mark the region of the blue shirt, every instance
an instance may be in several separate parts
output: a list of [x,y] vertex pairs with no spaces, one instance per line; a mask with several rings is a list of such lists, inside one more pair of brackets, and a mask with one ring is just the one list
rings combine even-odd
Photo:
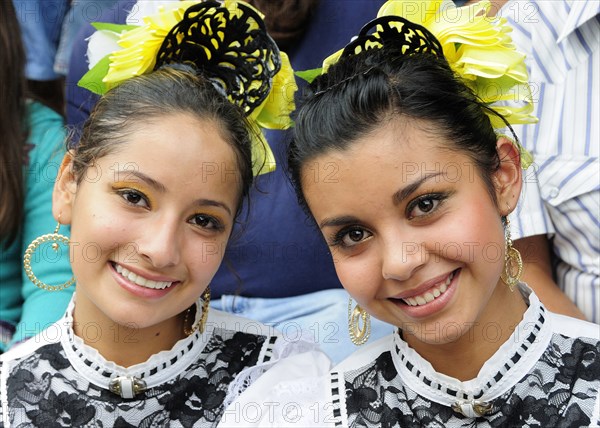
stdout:
[[[224,294],[239,294],[244,296],[269,298],[294,296],[334,288],[342,288],[336,275],[330,253],[320,232],[310,216],[299,206],[295,192],[287,177],[287,142],[291,132],[279,131],[267,131],[266,135],[277,161],[277,171],[257,177],[255,186],[250,195],[250,202],[242,212],[228,245],[223,264],[211,283],[211,288],[214,298]],[[287,51],[294,69],[301,70],[320,67],[324,58],[346,45],[365,23],[375,17],[384,0],[321,0],[303,37],[295,47]],[[82,58],[88,46],[84,39],[94,31],[88,27],[76,40],[68,81],[67,102],[67,119],[69,124],[78,125],[87,117],[90,107],[98,98],[74,85],[87,70],[87,64]],[[117,14],[112,10],[106,21],[115,22],[115,15],[121,23],[125,21],[126,13]],[[121,10],[129,10],[133,2],[124,2]],[[297,78],[301,96],[304,82]]]

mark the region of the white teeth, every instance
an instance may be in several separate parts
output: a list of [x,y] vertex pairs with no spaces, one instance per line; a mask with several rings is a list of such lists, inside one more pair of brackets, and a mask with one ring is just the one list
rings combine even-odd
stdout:
[[446,291],[448,286],[452,280],[454,276],[454,272],[452,272],[447,278],[444,283],[439,284],[432,288],[428,290],[423,294],[418,296],[407,297],[402,299],[404,302],[410,306],[420,306],[430,302],[434,300],[441,295]]
[[137,285],[142,286],[147,288],[158,289],[163,289],[169,287],[173,283],[168,281],[156,281],[145,278],[127,270],[127,269],[115,263],[115,268],[118,273],[125,278]]

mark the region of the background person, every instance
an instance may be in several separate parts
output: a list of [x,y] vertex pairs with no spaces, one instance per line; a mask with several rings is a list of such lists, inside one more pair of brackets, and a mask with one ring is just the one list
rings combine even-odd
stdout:
[[[68,288],[49,294],[32,284],[22,266],[24,254],[28,244],[38,236],[51,232],[55,225],[51,214],[52,188],[64,150],[63,145],[65,137],[64,122],[60,115],[37,100],[28,91],[24,72],[25,62],[25,52],[20,38],[19,25],[12,2],[3,0],[0,5],[0,91],[2,98],[0,105],[0,127],[2,134],[0,157],[0,260],[0,352],[4,351],[14,343],[34,335],[61,317],[72,295],[72,289]],[[65,283],[72,275],[68,259],[47,248],[34,261],[37,270],[51,284]],[[68,234],[68,228],[62,232]]]

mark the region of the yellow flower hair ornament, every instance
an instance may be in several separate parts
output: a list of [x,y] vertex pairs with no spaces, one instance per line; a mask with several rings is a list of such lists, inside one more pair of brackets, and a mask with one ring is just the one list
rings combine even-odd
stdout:
[[[298,72],[298,76],[310,82],[318,75],[326,73],[329,67],[343,57],[357,54],[365,50],[392,46],[400,50],[405,55],[412,55],[426,52],[444,58],[452,69],[490,110],[487,114],[494,129],[506,128],[506,124],[495,112],[503,116],[508,124],[523,124],[534,123],[538,120],[532,115],[533,103],[528,81],[528,75],[524,61],[525,55],[517,51],[508,32],[513,31],[506,23],[506,19],[486,16],[491,6],[489,0],[458,8],[451,0],[428,0],[409,2],[398,0],[388,0],[380,9],[376,19],[366,24],[357,36],[347,46],[325,59],[322,68]],[[526,169],[532,157],[521,147],[522,165]]]
[[[279,51],[275,43],[267,33],[261,14],[251,6],[242,2],[227,0],[223,3],[212,1],[183,1],[164,4],[158,13],[143,18],[143,25],[138,26],[105,24],[94,24],[98,31],[90,38],[88,55],[91,68],[77,84],[95,93],[102,94],[126,79],[151,72],[164,65],[177,63],[190,65],[200,74],[211,81],[231,102],[239,106],[249,119],[253,141],[252,148],[254,175],[274,171],[275,159],[259,128],[286,129],[292,125],[290,115],[294,108],[294,93],[297,89],[292,68],[285,53]],[[98,58],[99,54],[93,52],[100,44],[113,48],[110,52]]]

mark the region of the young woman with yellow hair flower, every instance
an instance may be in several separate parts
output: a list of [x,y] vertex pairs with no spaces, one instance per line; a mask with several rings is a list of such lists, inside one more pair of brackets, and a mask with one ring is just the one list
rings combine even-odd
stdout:
[[[303,74],[315,78],[298,112],[289,156],[292,179],[329,246],[339,279],[350,294],[348,329],[356,344],[367,342],[371,315],[393,327],[394,333],[362,348],[321,377],[313,366],[280,367],[251,386],[230,410],[250,408],[251,403],[263,403],[252,413],[253,421],[262,426],[377,427],[449,427],[596,426],[599,421],[600,379],[600,333],[597,325],[549,312],[528,285],[520,281],[523,262],[510,237],[509,221],[522,189],[522,164],[528,164],[520,146],[498,132],[501,126],[532,121],[529,92],[518,90],[528,82],[522,56],[512,48],[504,20],[486,17],[489,1],[460,9],[445,1],[417,2],[390,1],[346,48],[326,61],[324,69]],[[337,172],[333,180],[313,180],[313,170],[334,164]],[[515,106],[496,105],[510,96],[524,104]]]
[[[62,163],[54,189],[52,212],[58,224],[55,231],[35,239],[25,253],[25,270],[34,284],[50,293],[67,285],[51,283],[30,263],[38,250],[51,243],[53,248],[68,244],[76,291],[64,316],[50,327],[0,357],[0,427],[26,426],[125,426],[216,427],[227,404],[282,357],[315,347],[301,341],[292,342],[264,324],[209,309],[210,283],[220,265],[235,222],[255,175],[270,163],[256,130],[267,99],[279,99],[272,86],[284,63],[278,48],[267,34],[259,13],[244,3],[186,2],[186,7],[171,24],[148,67],[138,69],[127,78],[105,79],[110,85],[87,120],[77,146],[70,148]],[[71,240],[59,233],[62,225],[71,224]],[[111,54],[105,64],[125,69]],[[102,73],[97,73],[86,77],[87,85]]]

